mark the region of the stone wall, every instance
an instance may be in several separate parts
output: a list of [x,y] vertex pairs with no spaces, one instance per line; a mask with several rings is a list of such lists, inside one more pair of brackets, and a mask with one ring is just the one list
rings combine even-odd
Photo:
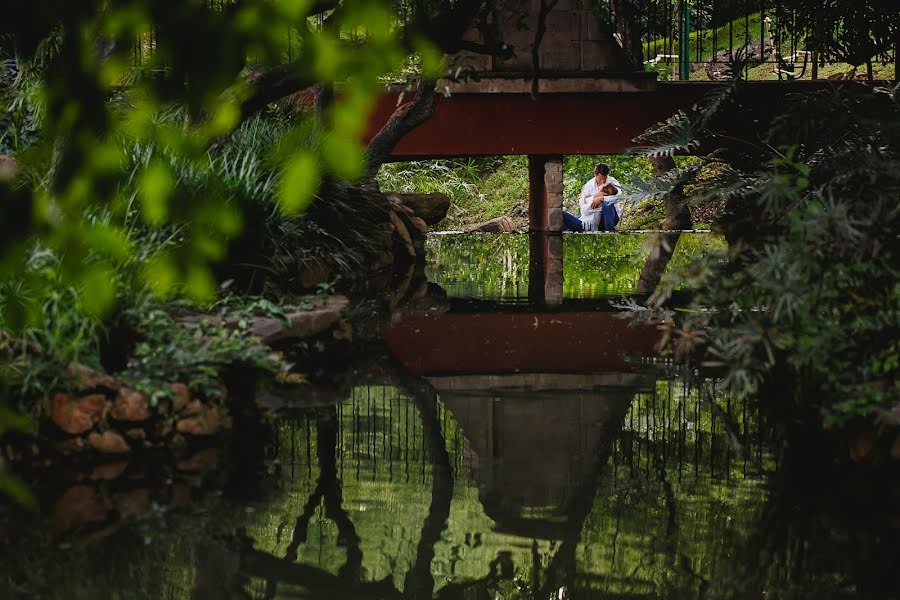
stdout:
[[[633,70],[616,40],[611,26],[598,20],[586,7],[586,3],[576,0],[558,0],[545,21],[546,28],[540,47],[539,57],[541,70],[550,74],[557,73],[567,74],[608,72],[613,73],[623,73]],[[491,19],[503,33],[503,41],[514,48],[515,56],[507,59],[503,59],[461,51],[457,56],[457,65],[463,68],[485,73],[492,72],[499,74],[530,72],[532,68],[532,52],[541,4],[540,0],[511,0],[504,3],[504,7],[491,15]],[[465,37],[468,41],[483,42],[482,34],[473,28]]]

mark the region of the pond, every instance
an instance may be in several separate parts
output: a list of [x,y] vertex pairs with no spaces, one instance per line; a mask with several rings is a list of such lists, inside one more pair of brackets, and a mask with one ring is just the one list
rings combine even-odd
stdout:
[[[124,465],[115,473],[61,474],[57,483],[42,486],[42,513],[3,524],[0,573],[12,598],[523,598],[897,598],[894,561],[899,552],[897,489],[880,489],[852,474],[816,471],[781,435],[754,401],[730,398],[714,376],[673,366],[655,355],[653,327],[630,327],[602,299],[633,292],[649,245],[639,236],[564,236],[562,298],[534,300],[529,294],[528,236],[431,237],[426,274],[445,294],[430,308],[398,312],[365,367],[335,373],[331,397],[301,398],[268,421],[237,430],[227,448],[198,448],[175,470],[155,471],[151,463]],[[670,269],[722,243],[702,235],[675,250]]]

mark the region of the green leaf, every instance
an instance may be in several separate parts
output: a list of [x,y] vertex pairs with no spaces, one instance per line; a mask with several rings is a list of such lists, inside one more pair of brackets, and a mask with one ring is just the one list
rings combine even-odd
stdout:
[[349,181],[355,180],[363,175],[365,166],[365,158],[363,149],[357,141],[347,139],[333,134],[326,137],[323,142],[322,149],[323,158],[329,170],[339,177]]
[[116,296],[115,274],[109,269],[101,266],[96,266],[89,269],[81,278],[82,293],[80,300],[83,310],[89,314],[100,317],[106,314],[114,304]]
[[303,151],[294,155],[285,166],[279,186],[278,201],[281,211],[286,214],[297,214],[306,210],[313,200],[321,182],[320,168],[316,157],[309,152]]
[[168,215],[168,200],[175,187],[175,180],[168,165],[158,162],[154,162],[145,169],[140,177],[139,187],[142,203],[142,213],[145,220],[151,224],[159,224],[165,221]]

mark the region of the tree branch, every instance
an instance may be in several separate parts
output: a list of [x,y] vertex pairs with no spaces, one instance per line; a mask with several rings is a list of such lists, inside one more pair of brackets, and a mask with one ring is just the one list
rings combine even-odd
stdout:
[[534,41],[532,45],[532,76],[531,96],[534,100],[539,92],[540,52],[540,46],[546,31],[546,19],[559,0],[541,0],[541,3],[535,35]]
[[243,85],[250,87],[250,93],[240,104],[240,116],[234,127],[229,131],[213,140],[209,148],[211,152],[217,152],[240,124],[264,108],[270,103],[314,85],[316,81],[312,74],[298,61],[285,65],[258,67],[250,71],[243,79]]
[[436,106],[435,81],[421,81],[412,101],[397,108],[386,123],[370,142],[367,149],[367,170],[365,178],[367,182],[372,182],[381,164],[387,161],[393,149],[402,137],[427,120],[433,113]]

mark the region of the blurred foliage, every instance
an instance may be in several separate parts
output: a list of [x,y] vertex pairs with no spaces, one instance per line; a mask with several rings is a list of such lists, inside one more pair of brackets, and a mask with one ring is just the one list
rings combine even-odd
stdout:
[[[208,301],[216,291],[209,264],[222,258],[228,241],[241,230],[242,213],[208,190],[223,182],[194,178],[215,176],[208,167],[207,147],[238,125],[243,102],[252,92],[242,74],[252,72],[250,63],[283,64],[290,30],[301,43],[297,58],[284,67],[288,76],[308,77],[311,84],[351,80],[340,102],[334,104],[318,144],[276,148],[279,182],[274,191],[279,208],[288,215],[307,208],[324,177],[354,177],[361,173],[363,156],[358,140],[382,75],[402,67],[407,55],[396,36],[389,3],[345,0],[331,28],[310,27],[306,16],[315,8],[312,3],[291,1],[210,4],[198,2],[132,0],[118,3],[90,2],[65,5],[44,1],[25,3],[18,17],[4,21],[4,98],[14,108],[1,136],[29,177],[3,182],[3,225],[19,236],[1,236],[2,278],[20,277],[27,288],[41,287],[25,268],[24,258],[35,238],[58,256],[59,277],[90,295],[90,308],[101,315],[111,308],[114,298],[114,265],[131,251],[127,232],[120,224],[134,210],[145,224],[185,226],[180,245],[159,251],[144,267],[138,278],[162,295],[180,292],[195,300]],[[37,303],[5,315],[6,327],[19,327],[40,318]],[[339,33],[365,30],[365,60]],[[97,207],[107,207],[113,218],[102,224],[86,222],[83,216]]]
[[[709,256],[671,276],[651,301],[652,307],[662,308],[671,288],[687,285],[698,289],[689,309],[666,313],[668,326],[665,341],[678,357],[704,348],[704,362],[726,369],[725,383],[738,394],[751,393],[765,381],[794,388],[797,410],[818,409],[826,426],[844,425],[863,416],[897,426],[900,407],[900,258],[896,238],[900,215],[900,88],[855,86],[796,95],[765,133],[765,145],[753,146],[741,156],[741,169],[725,163],[716,176],[701,183],[707,194],[726,198],[726,212],[718,225],[730,239],[728,253]],[[684,117],[697,141],[711,134],[704,114],[733,119],[741,109],[739,84]],[[662,125],[656,134],[664,138],[671,123]],[[681,139],[685,130],[678,124],[674,134]]]
[[[63,384],[64,369],[72,361],[120,373],[149,393],[161,393],[157,386],[180,377],[207,389],[227,362],[243,362],[271,371],[285,367],[243,330],[204,330],[205,338],[180,331],[163,302],[184,299],[201,308],[215,301],[221,280],[233,279],[241,291],[262,291],[261,279],[297,271],[298,264],[322,257],[348,271],[366,258],[349,253],[348,246],[370,249],[383,239],[371,226],[376,206],[347,192],[344,185],[363,174],[365,157],[360,143],[370,110],[386,76],[415,69],[418,76],[435,77],[442,68],[442,55],[418,28],[451,4],[438,2],[266,0],[237,1],[127,0],[66,3],[40,0],[18,3],[0,25],[0,274],[0,398],[12,397],[17,408],[35,413],[48,392]],[[313,85],[328,87],[345,82],[337,99],[314,116],[297,111],[292,96],[276,107],[270,102]],[[334,202],[313,202],[324,195]]]

